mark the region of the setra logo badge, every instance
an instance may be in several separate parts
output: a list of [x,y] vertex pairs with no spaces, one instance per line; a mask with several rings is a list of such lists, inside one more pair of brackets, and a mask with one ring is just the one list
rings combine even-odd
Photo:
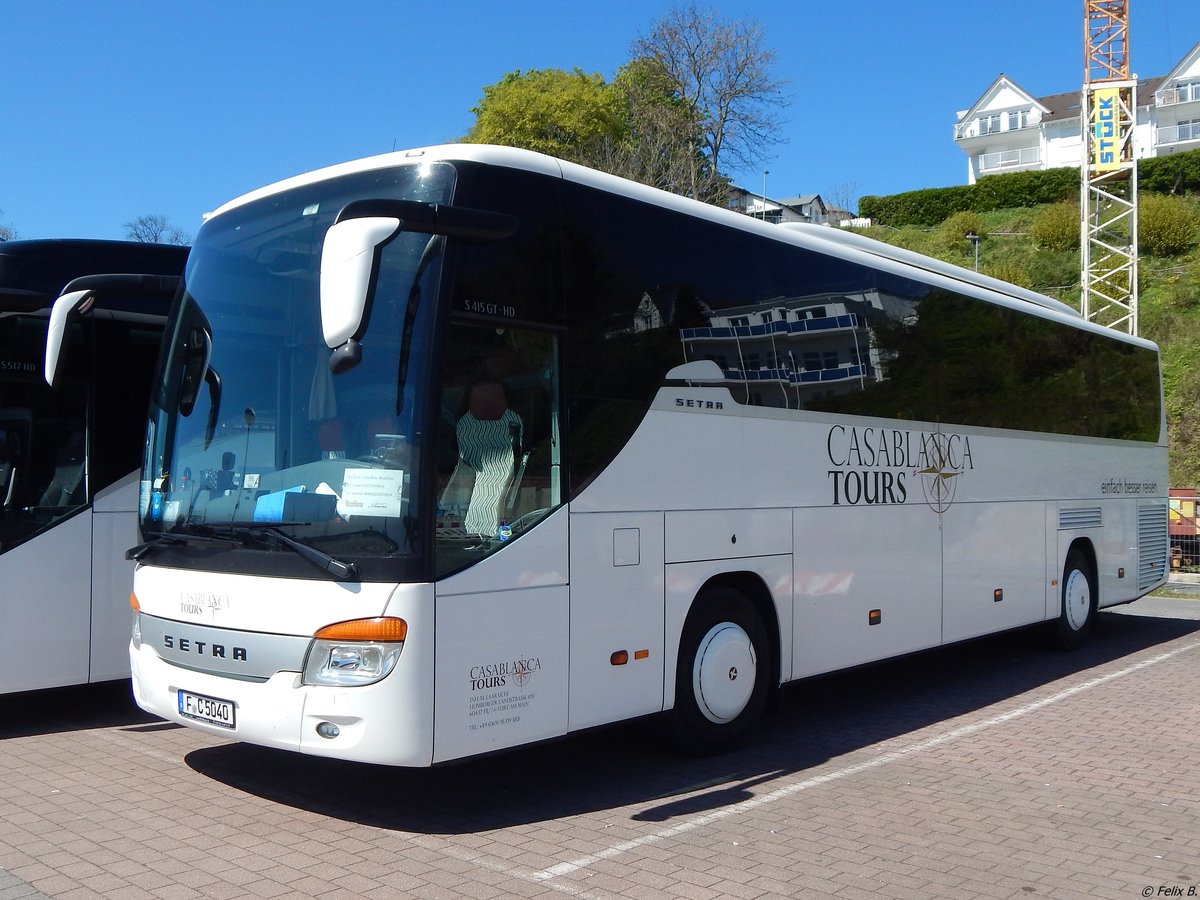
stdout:
[[178,654],[189,653],[213,658],[247,662],[248,655],[245,647],[232,646],[173,635],[165,634],[162,639],[164,648],[170,650],[175,650]]

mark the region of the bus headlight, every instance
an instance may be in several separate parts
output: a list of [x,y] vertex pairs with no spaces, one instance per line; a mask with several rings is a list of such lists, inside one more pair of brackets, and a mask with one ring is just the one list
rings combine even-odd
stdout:
[[408,628],[403,619],[383,617],[337,623],[316,631],[305,662],[303,682],[310,685],[357,686],[372,684],[386,677],[395,667],[401,653]]

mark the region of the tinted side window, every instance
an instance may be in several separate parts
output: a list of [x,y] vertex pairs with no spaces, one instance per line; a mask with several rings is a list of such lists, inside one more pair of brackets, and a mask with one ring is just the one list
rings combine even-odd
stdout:
[[1152,351],[1040,317],[938,290],[914,305],[909,316],[877,321],[870,328],[871,354],[861,391],[830,395],[811,406],[826,411],[1084,436],[1153,441],[1158,439],[1160,415],[1157,357]]
[[452,313],[557,325],[561,324],[557,216],[560,181],[544,176],[499,168],[482,169],[470,163],[457,163],[458,177],[454,196],[456,205],[513,215],[518,219],[518,230],[510,237],[494,241],[449,241],[447,271],[455,272],[455,282],[449,286]]
[[[672,367],[695,358],[714,358],[726,371],[733,396],[743,402],[798,407],[797,386],[779,372],[810,370],[814,393],[824,393],[835,380],[856,381],[851,362],[866,336],[857,343],[844,315],[848,292],[855,297],[874,287],[877,274],[834,258],[749,235],[741,231],[613,195],[566,184],[563,207],[563,241],[565,306],[570,328],[568,352],[570,405],[571,491],[576,493],[617,453],[640,422],[665,373]],[[808,338],[804,346],[789,349],[771,338],[783,324],[784,315]],[[754,341],[742,341],[733,323],[754,331]]]
[[1160,417],[1157,358],[1151,351],[1053,321],[933,288],[927,284],[631,200],[567,185],[563,209],[565,302],[571,332],[568,345],[572,492],[577,492],[620,450],[639,423],[668,369],[687,360],[710,359],[720,365],[733,398],[744,404],[1112,438],[1157,440]]

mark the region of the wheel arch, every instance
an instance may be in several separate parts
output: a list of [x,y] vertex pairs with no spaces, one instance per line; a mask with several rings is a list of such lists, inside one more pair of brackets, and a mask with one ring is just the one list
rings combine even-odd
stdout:
[[779,689],[781,681],[781,631],[779,614],[771,591],[759,573],[744,570],[714,575],[701,584],[693,601],[693,609],[697,600],[711,587],[724,587],[736,590],[745,596],[755,608],[764,626],[770,646],[770,668],[768,686],[772,694]]
[[1098,594],[1099,590],[1099,576],[1098,561],[1093,541],[1088,537],[1081,536],[1073,539],[1068,546],[1060,561],[1059,572],[1065,572],[1066,563],[1074,551],[1079,551],[1089,566]]

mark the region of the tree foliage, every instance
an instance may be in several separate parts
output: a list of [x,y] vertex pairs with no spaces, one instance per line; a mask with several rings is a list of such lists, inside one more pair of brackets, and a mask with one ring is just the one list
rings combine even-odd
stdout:
[[170,223],[169,218],[160,214],[153,214],[140,216],[130,222],[125,223],[127,237],[131,240],[149,243],[161,243],[177,245],[187,245],[191,239],[190,235]]
[[782,83],[769,75],[775,55],[765,48],[761,26],[746,21],[723,22],[693,6],[673,9],[633,46],[634,57],[607,83],[601,75],[555,69],[510,72],[498,83],[485,87],[466,141],[514,146],[539,151],[688,196],[724,204],[729,182],[721,167],[740,167],[761,160],[769,147],[779,141],[773,107],[783,104]]
[[690,194],[700,151],[695,134],[693,118],[689,109],[675,93],[670,79],[653,60],[636,59],[621,68],[612,85],[623,103],[624,129],[619,139],[605,142],[589,164],[601,170],[679,194]]
[[17,239],[17,230],[11,226],[1,223],[0,224],[0,242]]
[[572,72],[555,69],[510,72],[500,82],[483,88],[483,97],[472,110],[477,118],[464,140],[473,143],[490,143],[524,148],[587,164],[594,158],[601,146],[622,140],[627,130],[622,100],[617,91],[598,74],[589,75],[577,68]]

